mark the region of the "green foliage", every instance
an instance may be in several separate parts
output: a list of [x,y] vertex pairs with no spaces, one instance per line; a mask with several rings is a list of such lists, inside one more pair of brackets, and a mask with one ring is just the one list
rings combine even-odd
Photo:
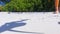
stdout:
[[43,8],[45,10],[51,10],[49,11],[54,10],[54,0],[42,0]]
[[49,3],[48,0],[11,0],[8,4],[7,2],[5,6],[4,5],[2,10],[7,11],[35,11],[48,10],[53,10],[54,8],[54,1],[51,0]]

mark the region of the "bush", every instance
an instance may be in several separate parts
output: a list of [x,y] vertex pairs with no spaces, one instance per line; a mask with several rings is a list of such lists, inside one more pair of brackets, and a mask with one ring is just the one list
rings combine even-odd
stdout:
[[8,3],[7,1],[6,4],[7,5],[3,6],[3,10],[6,11],[25,11],[23,12],[28,11],[37,11],[48,10],[49,11],[54,10],[54,1],[52,0],[47,1],[49,0],[12,0]]

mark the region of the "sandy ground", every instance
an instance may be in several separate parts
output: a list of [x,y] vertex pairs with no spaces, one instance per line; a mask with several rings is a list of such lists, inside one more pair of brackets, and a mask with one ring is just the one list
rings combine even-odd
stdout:
[[[60,14],[57,15],[52,13],[53,12],[44,12],[46,13],[41,12],[37,13],[39,12],[31,13],[12,13],[8,14],[7,12],[0,12],[0,27],[6,23],[19,20],[26,19],[30,19],[26,21],[23,21],[27,23],[26,24],[25,26],[13,28],[13,30],[24,31],[26,32],[15,32],[9,31],[5,31],[1,33],[0,34],[56,34],[60,34],[60,24],[57,23],[60,22]],[[14,24],[13,23],[13,25],[14,25]],[[29,32],[30,32],[31,33],[29,33]]]

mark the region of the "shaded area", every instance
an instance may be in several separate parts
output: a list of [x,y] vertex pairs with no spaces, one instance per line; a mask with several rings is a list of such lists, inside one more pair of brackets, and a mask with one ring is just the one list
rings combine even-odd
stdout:
[[57,23],[60,24],[60,22]]
[[34,34],[43,34],[43,33],[31,32],[24,31],[12,30],[12,28],[24,26],[26,25],[26,23],[22,21],[25,21],[29,19],[25,19],[20,21],[16,21],[10,22],[5,24],[0,27],[0,33],[1,33],[5,31],[9,31],[22,33]]
[[4,32],[5,31],[13,29],[11,28],[20,27],[26,25],[26,23],[22,22],[27,20],[28,19],[25,19],[20,21],[16,21],[10,22],[5,24],[0,27],[0,33]]
[[22,31],[12,30],[8,30],[14,32],[25,33],[37,34],[42,34],[44,33],[32,32]]

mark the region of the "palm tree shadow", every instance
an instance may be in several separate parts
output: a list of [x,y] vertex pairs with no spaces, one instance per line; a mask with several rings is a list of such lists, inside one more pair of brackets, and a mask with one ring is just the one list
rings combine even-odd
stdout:
[[0,27],[0,33],[4,32],[5,31],[10,31],[15,32],[26,33],[38,34],[42,34],[41,33],[31,32],[23,31],[11,30],[12,28],[24,26],[27,24],[24,22],[22,22],[27,20],[29,19],[24,19],[20,21],[16,21],[10,22],[5,24]]
[[28,19],[25,19],[20,21],[16,21],[10,22],[5,24],[0,27],[0,33],[4,32],[5,31],[13,29],[12,28],[24,26],[26,25],[26,23],[22,21],[26,21]]
[[8,30],[14,32],[25,33],[37,34],[42,34],[44,33],[32,32],[22,31],[12,30]]

